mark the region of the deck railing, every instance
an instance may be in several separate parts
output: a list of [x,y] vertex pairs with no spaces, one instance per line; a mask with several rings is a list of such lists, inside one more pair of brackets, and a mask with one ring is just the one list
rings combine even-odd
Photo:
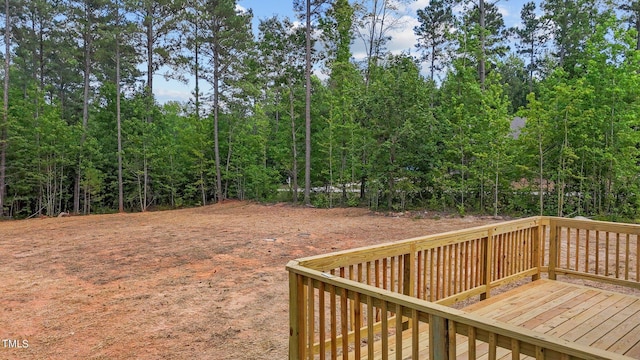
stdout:
[[640,226],[636,225],[560,218],[548,218],[550,225],[550,238],[549,277],[555,279],[557,274],[562,274],[640,289],[640,248],[639,244]]
[[510,351],[516,359],[522,354],[545,359],[609,359],[612,353],[578,345],[539,334],[534,335],[519,328],[462,312],[445,306],[477,296],[481,299],[490,297],[492,289],[528,277],[536,279],[546,272],[551,279],[563,274],[610,282],[626,286],[639,287],[638,255],[640,226],[544,217],[536,217],[374,246],[291,261],[287,267],[290,273],[290,359],[406,359],[452,359],[462,355],[472,360],[485,355],[490,359]]

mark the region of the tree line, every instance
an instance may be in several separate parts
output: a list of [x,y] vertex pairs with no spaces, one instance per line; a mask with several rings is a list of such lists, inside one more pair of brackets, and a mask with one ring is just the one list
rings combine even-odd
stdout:
[[[319,206],[361,206],[397,210],[417,207],[458,212],[571,215],[637,218],[639,200],[640,38],[640,1],[544,0],[523,4],[519,26],[508,28],[496,3],[483,0],[433,0],[417,13],[416,50],[397,55],[388,52],[392,34],[410,0],[295,0],[292,4],[300,20],[277,17],[260,19],[258,29],[252,29],[253,12],[240,8],[235,0],[4,0],[3,107],[0,128],[0,213],[15,218],[71,212],[84,214],[204,205],[230,198],[303,203]],[[154,77],[160,75],[190,84],[190,101],[159,103],[154,95]],[[355,42],[366,51],[363,59],[355,59],[351,52]]]

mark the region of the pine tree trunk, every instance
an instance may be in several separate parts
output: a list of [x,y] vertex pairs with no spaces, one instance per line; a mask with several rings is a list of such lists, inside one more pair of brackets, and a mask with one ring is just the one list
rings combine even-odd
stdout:
[[44,91],[45,86],[45,82],[44,77],[45,69],[44,52],[45,54],[44,45],[44,41],[43,18],[42,13],[40,17],[39,36],[39,52],[38,57],[39,71],[38,75],[39,79],[39,91]]
[[216,177],[216,202],[220,203],[223,199],[222,184],[221,171],[220,167],[221,163],[220,161],[219,140],[219,80],[220,76],[219,71],[220,68],[218,52],[214,52],[214,72],[213,76],[214,94],[214,150],[215,159]]
[[[34,83],[38,83],[37,95],[33,100],[35,109],[34,118],[34,124],[37,129],[39,126],[40,104],[40,96],[41,92],[44,87],[43,82],[43,50],[42,21],[42,17],[40,17],[40,28],[36,30],[35,21],[32,22],[31,28],[32,34],[38,34],[38,44],[39,54],[34,51],[33,58],[33,63],[38,65],[38,71],[34,71],[33,76]],[[51,196],[56,193],[49,190],[51,186],[50,182],[52,170],[50,164],[47,167],[47,176],[48,180],[46,206],[44,204],[45,202],[44,196],[45,198],[44,186],[42,178],[39,181],[37,206],[36,213],[38,216],[42,215],[42,210],[46,207],[47,211],[47,214],[52,215],[53,211],[51,204]],[[38,174],[42,174],[42,160],[40,155],[41,151],[40,137],[40,133],[37,131],[35,140],[38,153]]]
[[[154,72],[153,61],[154,43],[153,20],[153,1],[148,1],[147,6],[146,30],[147,50],[147,84],[146,88],[147,110],[147,123],[153,122],[153,109],[154,105],[153,96],[153,78]],[[143,146],[145,150],[143,153],[143,186],[143,198],[142,211],[146,211],[148,205],[149,183],[150,183],[149,176],[148,161],[146,149],[146,136],[143,137]]]
[[481,171],[480,180],[480,210],[483,214],[485,210],[484,205],[484,195],[485,197],[484,190],[484,182],[485,178],[484,177],[485,171],[484,166]]
[[298,201],[298,172],[297,145],[296,132],[295,119],[294,98],[293,91],[293,87],[290,81],[289,86],[289,100],[291,124],[292,144],[292,184],[293,190],[292,199],[295,205]]
[[346,161],[347,154],[346,147],[346,143],[343,139],[341,146],[342,145],[340,153],[341,153],[341,160],[340,179],[342,190],[341,206],[345,205],[347,201],[346,182],[346,176],[345,176],[347,164],[346,165],[347,159]]
[[198,35],[199,37],[198,30],[199,30],[198,25],[198,21],[196,18],[195,23],[195,30],[194,39],[195,37],[194,46],[194,56],[195,66],[194,70],[195,84],[195,92],[194,96],[195,100],[195,106],[196,118],[199,122],[200,118],[200,98],[199,94],[200,90],[199,85],[200,78],[199,71],[199,50]]
[[636,50],[640,51],[640,5],[639,5],[635,15],[636,22],[635,23],[636,32],[637,36],[636,43]]
[[[430,77],[431,81],[434,81],[435,71],[435,59],[436,47],[437,46],[433,45],[431,50],[431,54],[430,73]],[[432,104],[431,104],[432,106],[434,105]]]
[[146,211],[148,204],[148,162],[146,149],[146,145],[143,145],[143,195],[142,212]]
[[[151,111],[153,89],[153,72],[154,74],[153,63],[154,40],[153,31],[153,17],[152,1],[148,1],[146,11],[147,19],[145,19],[146,30],[147,62],[147,82],[146,86],[147,94],[146,93],[149,108],[146,110]],[[153,121],[151,112],[147,113],[147,122],[151,122]]]
[[479,0],[479,13],[480,18],[479,22],[481,34],[480,35],[480,40],[481,52],[479,62],[479,74],[481,89],[484,90],[485,88],[485,78],[486,74],[485,65],[486,58],[485,39],[485,5],[484,0]]
[[499,163],[497,160],[496,162],[495,177],[494,198],[494,217],[498,217],[498,204],[499,184]]
[[365,150],[363,145],[362,162],[362,172],[360,188],[360,198],[361,200],[365,198],[366,194],[366,189],[367,177],[366,173],[367,157],[366,148]]
[[366,87],[368,87],[370,83],[371,71],[374,61],[374,55],[373,55],[376,29],[377,20],[376,19],[377,14],[378,0],[374,0],[373,17],[371,24],[372,27],[370,31],[370,37],[368,45],[368,54],[366,75],[365,82]]
[[[225,167],[225,171],[228,175],[230,172],[231,161],[233,149],[233,134],[230,128],[228,133],[227,140],[227,154]],[[223,198],[227,198],[229,186],[229,179],[227,178],[224,185],[222,193]],[[245,180],[239,180],[235,182],[239,185],[238,186],[239,192],[243,194],[242,197],[244,197],[244,186]],[[236,175],[240,175],[240,170],[236,167]]]
[[[329,157],[328,161],[329,175],[329,189],[328,194],[329,208],[333,207],[332,201],[333,177],[333,163],[332,159],[333,155],[333,140],[332,125],[332,121],[329,121],[328,125],[329,133],[329,140],[328,138],[329,146]],[[332,116],[330,114],[330,119]]]
[[0,124],[0,217],[4,217],[4,211],[6,188],[6,162],[7,142],[8,113],[9,87],[10,55],[11,33],[11,28],[9,0],[5,0],[5,23],[6,23],[4,36],[5,46],[5,55],[4,70],[5,74],[4,83],[3,108],[3,113],[2,124]]
[[[380,59],[381,47],[383,43],[384,36],[385,27],[384,29],[385,24],[388,7],[386,0],[382,0],[382,14],[380,18],[380,30],[378,34],[378,38],[376,40],[374,50],[374,60]],[[377,23],[377,18],[375,20]],[[377,17],[377,13],[375,16]]]
[[306,0],[306,43],[305,68],[306,88],[305,111],[305,180],[304,203],[309,206],[310,202],[311,174],[311,0]]
[[200,178],[201,186],[201,191],[202,201],[202,205],[205,206],[207,205],[206,200],[206,191],[205,186],[204,171],[202,170],[204,167],[202,163],[201,164]]
[[[121,75],[120,62],[120,41],[119,26],[115,30],[119,32],[116,35],[116,88],[116,107],[117,129],[118,162],[118,204],[119,212],[124,212],[123,180],[122,148],[121,123],[121,98],[120,79]],[[119,25],[119,3],[116,3],[116,14],[118,25]]]
[[81,175],[80,171],[81,165],[81,161],[79,158],[78,162],[75,181],[74,186],[74,213],[79,215],[80,211],[80,189]]
[[393,201],[395,193],[395,178],[396,174],[395,171],[396,149],[396,138],[391,139],[391,144],[389,156],[389,163],[392,170],[388,173],[389,177],[388,182],[389,191],[389,195],[387,200],[387,204],[388,210],[392,210],[393,206]]
[[544,179],[543,166],[544,165],[543,160],[543,154],[544,154],[542,141],[542,137],[543,136],[539,135],[538,143],[539,159],[539,208],[540,216],[543,216],[544,208],[544,194],[545,188],[543,184]]
[[535,59],[535,51],[533,35],[532,34],[530,53],[531,51],[530,60],[530,66],[528,84],[530,93],[533,92],[533,75]]
[[137,174],[138,193],[139,200],[142,208],[142,204],[144,203],[143,194],[143,186],[141,182],[140,174]]
[[84,39],[84,61],[85,59],[84,70],[83,107],[82,134],[80,144],[80,154],[78,160],[78,167],[75,181],[74,204],[74,213],[80,213],[80,192],[82,176],[82,156],[84,141],[85,143],[88,127],[88,115],[89,101],[90,79],[91,69],[92,71],[91,54],[92,40],[90,16],[90,7],[89,3],[85,3],[85,20],[87,20],[87,24],[85,25],[83,37]]
[[[63,202],[62,204],[63,198],[63,194],[64,174],[64,166],[61,166],[60,176],[59,185],[59,197],[58,212],[62,212],[63,211]],[[65,211],[66,209],[66,208],[64,209]]]

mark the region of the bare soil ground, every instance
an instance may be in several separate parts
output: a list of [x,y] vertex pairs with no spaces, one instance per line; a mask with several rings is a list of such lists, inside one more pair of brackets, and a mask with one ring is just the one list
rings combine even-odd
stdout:
[[0,359],[286,359],[288,352],[288,279],[285,265],[290,259],[485,224],[496,220],[473,217],[432,219],[433,214],[386,216],[361,209],[311,209],[279,204],[270,206],[243,202],[229,202],[225,204],[175,211],[39,219],[0,222],[0,340],[13,340],[0,342]]

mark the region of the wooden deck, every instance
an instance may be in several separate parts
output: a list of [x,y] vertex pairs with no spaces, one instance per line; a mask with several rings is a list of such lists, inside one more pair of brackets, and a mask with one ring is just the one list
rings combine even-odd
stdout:
[[[381,359],[518,359],[573,360],[640,359],[640,225],[547,217],[534,217],[410,239],[390,243],[294,260],[288,263],[290,296],[290,360]],[[621,287],[627,295],[556,281],[559,275]],[[523,279],[531,279],[531,283],[496,296],[496,291],[506,285],[515,286]],[[484,300],[461,310],[448,306],[480,299]]]
[[464,309],[476,314],[529,329],[539,333],[545,333],[569,341],[606,350],[640,359],[640,298],[602,290],[550,280],[539,280]]
[[[464,308],[464,311],[490,319],[518,326],[539,333],[546,334],[569,341],[640,359],[640,297],[616,293],[558,281],[541,279]],[[420,359],[429,357],[428,338],[428,324],[423,324],[420,329]],[[458,335],[456,341],[458,359],[468,359],[468,343],[466,337]],[[411,330],[406,330],[403,334],[403,359],[411,359]],[[488,359],[488,344],[478,341],[476,347],[476,359]],[[388,339],[389,359],[395,359],[395,334]],[[511,350],[498,348],[496,359],[512,359]],[[381,340],[375,344],[375,359],[382,359]],[[519,359],[536,359],[532,357],[522,355]],[[365,351],[361,359],[369,359]],[[353,352],[348,358],[354,359]]]

